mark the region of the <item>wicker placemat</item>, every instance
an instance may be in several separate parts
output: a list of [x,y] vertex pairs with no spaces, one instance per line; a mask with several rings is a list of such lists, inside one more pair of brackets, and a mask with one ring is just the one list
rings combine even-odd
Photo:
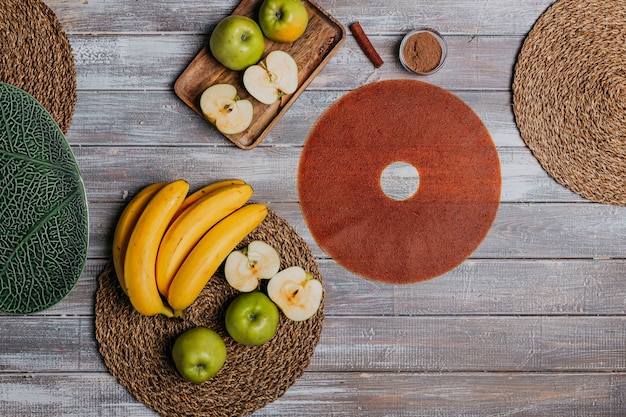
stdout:
[[[211,279],[197,300],[188,310],[184,319],[167,319],[162,316],[144,317],[134,311],[118,283],[110,263],[99,277],[99,288],[96,295],[95,317],[96,335],[103,358],[112,375],[140,401],[163,416],[237,416],[250,414],[278,398],[303,374],[319,341],[322,328],[324,303],[313,318],[303,322],[289,321],[282,313],[277,333],[272,341],[257,347],[249,347],[238,344],[229,337],[224,326],[224,313],[229,301],[238,293],[226,283],[220,271]],[[194,326],[205,326],[215,330],[223,337],[227,347],[227,361],[219,373],[209,381],[198,385],[186,382],[178,375],[170,355],[174,339],[184,331]],[[266,241],[281,254],[281,268],[298,265],[311,272],[318,280],[322,279],[314,258],[305,242],[286,221],[270,211],[264,222],[239,245],[246,245],[252,238]]]
[[76,89],[76,76],[71,45],[62,27],[53,11],[40,0],[1,0],[0,5],[0,80],[25,90],[41,103],[52,116],[63,132],[67,133],[71,123],[77,98]]
[[561,0],[554,3],[538,20],[527,37],[519,54],[513,79],[514,113],[522,137],[545,170],[560,184],[590,200],[607,204],[626,205],[626,66],[624,62],[626,55],[626,0]]

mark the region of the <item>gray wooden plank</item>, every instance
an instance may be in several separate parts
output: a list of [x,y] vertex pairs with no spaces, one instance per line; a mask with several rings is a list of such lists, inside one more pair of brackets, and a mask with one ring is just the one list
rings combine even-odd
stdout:
[[[402,33],[419,26],[434,27],[446,33],[487,34],[522,34],[528,31],[536,19],[552,2],[548,0],[511,0],[487,1],[425,0],[418,2],[411,0],[397,0],[381,2],[376,0],[360,1],[356,4],[350,2],[329,0],[317,0],[320,6],[346,26],[358,19],[369,34],[390,33]],[[180,32],[207,33],[222,18],[230,13],[240,1],[234,0],[188,0],[184,2],[173,1],[131,2],[120,0],[103,2],[85,1],[78,5],[73,0],[46,0],[47,4],[56,12],[67,31],[72,32],[157,32]]]
[[97,349],[94,332],[94,317],[64,317],[48,318],[39,316],[27,317],[10,317],[3,317],[0,326],[1,332],[10,332],[12,336],[3,338],[2,349],[0,355],[0,372],[25,372],[29,373],[58,371],[63,372],[101,372],[107,370]]
[[[202,118],[190,109],[171,91],[148,91],[140,94],[121,91],[102,91],[80,90],[78,94],[78,100],[74,117],[67,138],[73,146],[143,146],[147,147],[162,146],[168,147],[201,146],[234,146]],[[302,146],[311,128],[323,112],[347,91],[342,90],[332,91],[306,90],[294,103],[258,147],[283,146]],[[514,120],[510,91],[453,91],[456,95],[474,110],[484,123],[498,147],[525,147]]]
[[448,315],[487,315],[491,314],[512,315],[624,315],[626,311],[626,288],[625,284],[626,266],[623,260],[560,260],[554,259],[536,260],[524,259],[514,260],[470,259],[451,272],[435,279],[412,285],[389,285],[367,280],[350,273],[332,261],[323,259],[319,261],[320,270],[324,278],[328,299],[326,313],[332,315],[369,315],[393,317],[397,316]]
[[[626,225],[623,220],[626,207],[620,207],[596,204],[540,203],[505,203],[500,205],[495,221],[485,239],[470,258],[551,259],[557,258],[568,259],[605,259],[609,258],[624,259],[624,248],[626,244]],[[317,246],[301,216],[300,208],[296,203],[270,205],[274,210],[289,221],[311,246],[318,258],[324,256],[324,252]]]
[[395,373],[383,374],[361,373],[341,375],[339,380],[323,374],[307,374],[288,391],[284,398],[259,411],[258,416],[287,415],[309,416],[320,415],[345,416],[365,415],[372,416],[456,416],[473,417],[496,416],[622,416],[626,407],[624,374],[495,374],[485,373],[463,374],[450,373],[438,374],[411,374]]
[[[565,415],[569,416],[610,417],[623,416],[626,408],[626,375],[622,373],[565,373],[561,374],[531,373],[434,373],[417,374],[411,373],[306,373],[279,399],[256,412],[254,416],[346,416],[365,415],[374,417],[393,416],[403,417],[416,416],[445,416],[449,415],[473,417],[516,415],[528,416]],[[157,415],[139,402],[109,375],[96,373],[74,374],[0,374],[0,414],[15,417],[45,416],[50,417],[122,416],[153,417]]]
[[[199,51],[206,46],[208,39],[203,35],[169,35],[149,34],[140,36],[113,34],[106,36],[74,35],[69,38],[74,52],[78,90],[121,90],[132,91],[157,90],[171,90],[175,81]],[[524,38],[520,36],[473,36],[451,35],[446,37],[448,48],[448,57],[443,68],[433,75],[421,79],[451,90],[510,90],[511,74],[519,49]],[[374,81],[399,78],[420,78],[403,69],[398,60],[398,46],[401,39],[400,35],[372,37],[372,42],[386,63],[376,70],[361,51],[352,37],[348,37],[344,45],[310,84],[309,89],[336,90],[349,90]]]
[[[536,204],[511,204],[505,203],[500,205],[495,221],[485,239],[469,258],[512,259],[552,259],[556,258],[573,259],[604,259],[608,258],[623,259],[626,235],[626,224],[622,221],[626,208],[595,204],[540,203]],[[118,204],[115,208],[105,204],[91,203],[90,210],[92,221],[89,255],[93,257],[108,257],[110,252],[110,244],[115,221],[124,204]],[[269,202],[268,206],[291,224],[310,246],[317,258],[327,256],[314,240],[302,216],[298,203],[277,203]],[[267,202],[265,198],[254,201]]]
[[[162,181],[183,178],[189,181],[192,189],[198,188],[207,183],[221,178],[239,178],[251,184],[255,190],[254,198],[262,202],[282,202],[289,203],[299,201],[297,185],[297,173],[301,152],[301,147],[286,146],[258,147],[249,151],[243,151],[233,146],[138,147],[114,146],[83,147],[75,146],[73,150],[86,183],[89,201],[121,203],[150,182]],[[498,147],[502,177],[501,202],[506,203],[520,203],[549,202],[574,203],[587,202],[583,198],[555,182],[543,169],[528,149],[524,147]]]
[[[567,316],[551,317],[523,316],[417,316],[413,317],[359,316],[326,316],[321,337],[309,369],[314,372],[532,372],[582,372],[588,371],[609,372],[626,372],[626,317]],[[30,318],[4,317],[0,323],[0,331],[3,335],[3,348],[0,354],[0,372],[82,372],[107,371],[99,354],[95,342],[93,317],[35,317]]]
[[[624,284],[626,269],[625,260],[557,259],[532,260],[528,259],[470,259],[449,273],[432,280],[411,285],[392,285],[379,283],[362,278],[349,272],[329,259],[318,259],[319,269],[325,281],[327,303],[325,313],[329,316],[384,316],[392,320],[396,316],[460,315],[467,316],[496,314],[501,315],[538,315],[551,316],[568,315],[572,316],[585,315],[626,316],[626,288]],[[94,295],[97,290],[97,277],[104,269],[107,259],[89,259],[78,284],[63,301],[38,315],[89,316],[94,313]]]
[[108,373],[90,373],[86,372],[80,374],[62,373],[42,374],[26,373],[10,374],[0,373],[0,415],[15,417],[59,417],[120,416],[153,417],[157,415],[136,399]]

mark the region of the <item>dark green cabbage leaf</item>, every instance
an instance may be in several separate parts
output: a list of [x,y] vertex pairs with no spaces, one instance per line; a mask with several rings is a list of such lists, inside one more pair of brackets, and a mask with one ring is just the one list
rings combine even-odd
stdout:
[[88,246],[88,212],[84,184],[73,153],[58,125],[40,103],[20,88],[0,82],[0,312],[15,314],[27,314],[43,310],[59,302],[73,289],[85,266]]

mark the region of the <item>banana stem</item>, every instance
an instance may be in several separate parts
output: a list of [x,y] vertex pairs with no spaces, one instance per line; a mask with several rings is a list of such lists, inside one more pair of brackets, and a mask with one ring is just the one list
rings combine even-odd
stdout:
[[168,307],[164,307],[160,314],[161,314],[168,318],[171,318],[175,316],[175,312],[174,312]]

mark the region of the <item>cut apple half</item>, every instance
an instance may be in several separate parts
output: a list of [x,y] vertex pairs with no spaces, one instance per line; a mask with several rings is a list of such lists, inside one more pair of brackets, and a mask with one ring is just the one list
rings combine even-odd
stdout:
[[313,277],[313,275],[302,268],[298,266],[292,266],[279,272],[271,278],[268,284],[267,289],[268,296],[279,307],[286,317],[294,321],[303,321],[308,319],[316,313],[321,303],[323,295],[323,287],[321,282]]
[[230,84],[215,84],[206,89],[202,94],[200,100],[200,107],[203,114],[219,131],[225,134],[236,134],[245,131],[252,122],[253,114],[253,104],[248,100],[240,99],[234,86]]
[[291,55],[283,51],[277,50],[269,53],[259,64],[248,67],[245,71],[243,77],[243,82],[245,87],[249,94],[262,103],[269,105],[274,103],[283,96],[294,93],[298,86],[298,69],[297,64]]
[[280,266],[280,258],[276,250],[268,244],[262,241],[255,240],[249,243],[247,247],[230,253],[225,262],[224,271],[227,282],[234,288],[242,292],[251,292],[258,288],[260,279],[269,279],[278,273]]

